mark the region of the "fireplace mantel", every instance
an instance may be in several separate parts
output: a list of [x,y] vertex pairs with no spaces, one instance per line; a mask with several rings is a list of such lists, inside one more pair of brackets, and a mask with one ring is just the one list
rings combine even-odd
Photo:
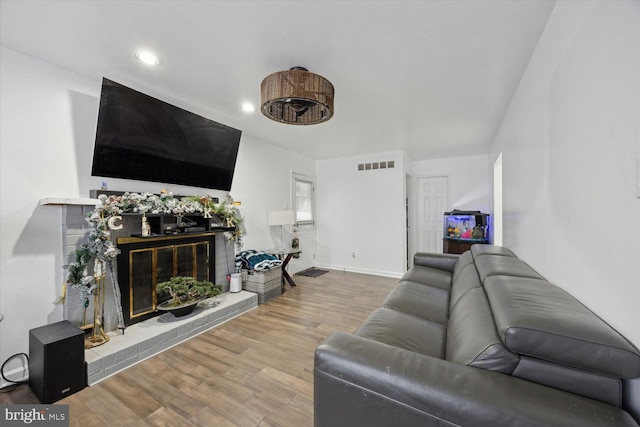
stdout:
[[62,205],[85,206],[94,206],[100,203],[100,200],[91,198],[74,198],[52,197],[40,199],[39,205]]

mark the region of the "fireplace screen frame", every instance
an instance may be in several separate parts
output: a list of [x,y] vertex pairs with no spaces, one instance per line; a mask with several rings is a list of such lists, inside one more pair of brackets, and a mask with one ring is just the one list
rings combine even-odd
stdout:
[[[116,260],[124,321],[126,327],[161,314],[155,309],[159,303],[155,290],[157,283],[178,275],[191,275],[199,280],[215,281],[215,232],[146,237],[124,237],[117,240],[118,247],[121,251]],[[159,261],[159,251],[171,252],[171,264],[169,268],[166,262]],[[146,266],[136,262],[136,256],[150,254],[150,259],[145,260]],[[184,256],[187,249],[191,249],[190,256]],[[167,274],[169,270],[171,275]]]

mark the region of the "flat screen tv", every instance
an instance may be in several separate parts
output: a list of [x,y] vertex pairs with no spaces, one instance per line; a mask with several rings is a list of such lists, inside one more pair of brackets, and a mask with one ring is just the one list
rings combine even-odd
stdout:
[[191,186],[229,191],[231,187],[241,135],[241,131],[224,125],[174,106],[104,78],[102,84],[92,169],[92,176],[120,178]]

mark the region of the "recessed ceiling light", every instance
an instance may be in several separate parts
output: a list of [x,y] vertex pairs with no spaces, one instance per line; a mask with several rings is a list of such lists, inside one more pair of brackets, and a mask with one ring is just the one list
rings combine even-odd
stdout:
[[135,53],[135,57],[139,60],[148,65],[161,65],[162,62],[159,57],[152,53],[153,52],[145,51],[140,51]]
[[244,103],[243,103],[241,107],[243,112],[254,112],[255,110],[255,108],[253,104],[246,102]]

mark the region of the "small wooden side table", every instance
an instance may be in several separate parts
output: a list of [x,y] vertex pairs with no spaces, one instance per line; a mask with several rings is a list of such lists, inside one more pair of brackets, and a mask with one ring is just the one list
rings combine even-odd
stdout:
[[284,294],[285,288],[285,279],[287,283],[288,282],[291,287],[297,286],[291,277],[286,270],[287,265],[293,256],[301,253],[301,250],[297,248],[287,248],[281,249],[277,248],[273,248],[265,251],[266,253],[277,256],[283,262],[281,266],[282,268],[282,278],[281,289]]

